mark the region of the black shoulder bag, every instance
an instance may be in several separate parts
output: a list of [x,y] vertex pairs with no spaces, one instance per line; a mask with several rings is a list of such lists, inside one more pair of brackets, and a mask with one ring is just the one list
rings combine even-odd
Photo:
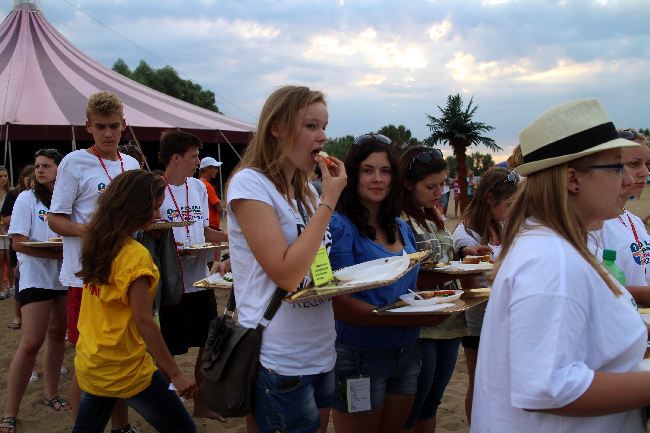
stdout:
[[230,294],[227,307],[222,318],[217,317],[211,322],[202,360],[202,369],[203,379],[199,387],[199,396],[207,408],[224,417],[242,417],[248,415],[251,409],[251,402],[257,375],[259,360],[259,355],[262,339],[262,333],[278,310],[286,293],[283,289],[277,288],[263,316],[259,320],[256,328],[245,328],[239,325],[233,318],[236,306],[234,286]]

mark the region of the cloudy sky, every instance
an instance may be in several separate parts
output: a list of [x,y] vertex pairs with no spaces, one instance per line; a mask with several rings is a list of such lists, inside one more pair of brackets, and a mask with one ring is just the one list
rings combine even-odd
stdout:
[[[133,69],[142,58],[155,68],[170,64],[182,75],[215,92],[219,109],[229,116],[254,123],[265,98],[279,85],[299,82],[327,93],[330,115],[328,136],[358,135],[391,124],[404,124],[419,140],[428,137],[426,114],[437,115],[448,94],[460,93],[468,100],[472,95],[479,108],[476,118],[495,127],[491,135],[507,154],[517,142],[518,132],[548,107],[570,99],[597,96],[618,127],[650,127],[650,0],[408,0],[396,1],[368,0],[224,0],[41,0],[41,6],[48,20],[76,46],[109,68],[121,56]],[[13,2],[2,0],[0,11],[7,15]]]

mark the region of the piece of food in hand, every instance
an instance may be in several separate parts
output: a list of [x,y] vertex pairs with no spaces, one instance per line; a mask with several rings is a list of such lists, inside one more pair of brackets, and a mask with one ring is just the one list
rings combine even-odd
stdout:
[[478,256],[468,255],[463,258],[463,263],[468,264],[478,264],[482,262],[488,262],[492,259],[490,255],[486,255]]
[[336,167],[336,164],[331,158],[325,151],[320,151],[318,154],[325,162],[328,167]]
[[425,299],[430,299],[436,297],[448,297],[452,296],[456,294],[457,293],[452,290],[439,290],[435,291],[418,292],[418,295]]

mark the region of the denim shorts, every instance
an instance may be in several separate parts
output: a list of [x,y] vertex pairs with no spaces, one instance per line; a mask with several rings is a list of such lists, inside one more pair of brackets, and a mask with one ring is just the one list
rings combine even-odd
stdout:
[[334,387],[334,371],[314,375],[288,376],[278,374],[271,370],[260,366],[257,378],[253,403],[253,415],[261,433],[273,433],[277,432],[288,433],[312,433],[318,430],[320,426],[320,418],[318,409],[332,408]]
[[374,409],[382,404],[388,394],[397,395],[414,395],[417,390],[418,377],[421,369],[421,351],[418,343],[414,342],[399,349],[389,350],[371,350],[361,349],[346,345],[336,343],[337,359],[335,367],[336,378],[335,383],[335,395],[334,409],[343,412],[347,412],[346,379],[362,376],[370,378],[370,394],[371,409]]

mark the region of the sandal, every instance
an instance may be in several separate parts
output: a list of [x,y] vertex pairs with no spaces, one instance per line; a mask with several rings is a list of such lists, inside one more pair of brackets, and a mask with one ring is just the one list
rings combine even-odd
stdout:
[[16,419],[15,417],[5,416],[7,417],[3,416],[0,419],[0,430],[4,430],[3,431],[2,433],[16,433]]
[[21,329],[21,321],[17,319],[13,319],[8,326],[8,328],[17,330]]
[[48,406],[58,412],[63,412],[71,410],[71,404],[64,399],[58,395],[56,395],[50,399],[44,398],[43,400],[43,404]]

